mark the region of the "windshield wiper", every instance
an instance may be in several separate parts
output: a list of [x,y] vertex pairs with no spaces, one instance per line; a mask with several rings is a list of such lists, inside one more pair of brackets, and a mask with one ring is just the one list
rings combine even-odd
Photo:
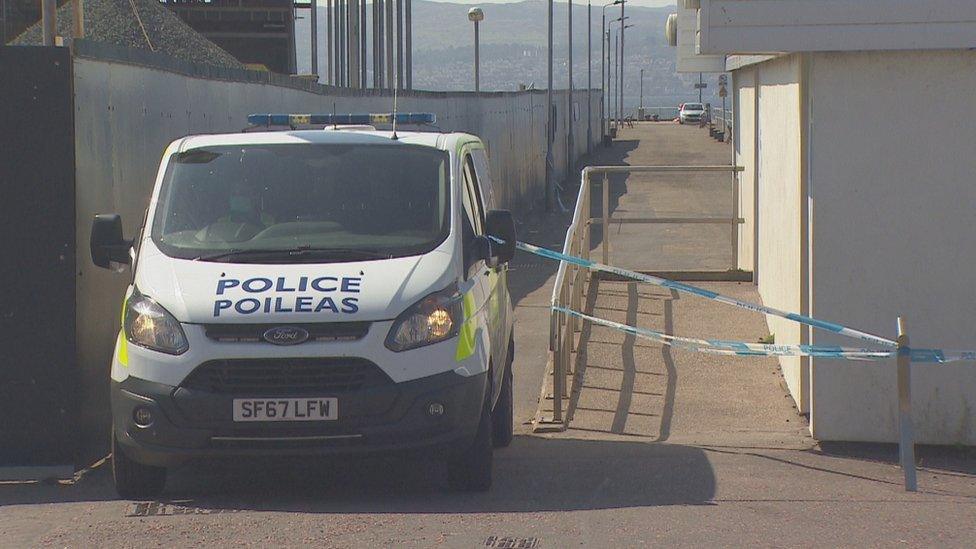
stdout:
[[271,249],[233,249],[206,255],[200,255],[191,260],[196,261],[211,261],[239,257],[264,256],[281,257],[301,257],[309,255],[326,256],[353,257],[371,259],[388,259],[393,257],[391,254],[368,249],[314,247],[308,246],[301,246],[293,248]]

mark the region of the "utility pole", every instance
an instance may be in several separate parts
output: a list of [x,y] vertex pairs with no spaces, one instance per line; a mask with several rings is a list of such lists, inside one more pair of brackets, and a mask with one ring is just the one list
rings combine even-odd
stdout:
[[484,18],[483,10],[479,7],[474,7],[468,10],[468,17],[469,21],[473,22],[474,36],[474,92],[480,92],[480,47],[479,24]]
[[554,121],[552,114],[553,63],[553,0],[547,0],[548,13],[547,20],[548,48],[547,71],[546,118],[547,122],[545,179],[546,211],[553,211],[555,204],[555,192],[553,187],[552,158],[553,125]]
[[403,46],[404,42],[403,31],[403,6],[404,0],[396,0],[395,12],[396,24],[396,88],[401,91],[404,85],[403,62]]
[[333,0],[325,0],[327,8],[327,57],[328,61],[327,84],[332,85],[334,82],[333,76],[334,72],[333,45],[334,36],[333,23]]
[[624,108],[623,86],[624,80],[624,37],[626,17],[625,16],[624,11],[626,0],[622,0],[620,5],[621,9],[621,19],[620,23],[621,27],[620,32],[620,58],[619,67],[620,76],[618,88],[619,95],[618,114],[618,120],[622,119],[622,112]]
[[587,74],[587,153],[589,154],[592,150],[592,108],[591,104],[592,84],[592,7],[591,2],[588,2],[587,9]]
[[372,36],[371,43],[373,75],[372,78],[372,87],[376,89],[380,88],[380,63],[378,63],[378,58],[379,22],[378,13],[380,2],[379,0],[373,0],[371,4],[371,24]]
[[605,53],[606,57],[605,62],[605,71],[606,93],[604,99],[606,106],[606,126],[605,133],[609,135],[610,127],[610,120],[612,117],[611,99],[612,95],[611,84],[611,54],[610,41],[611,31],[608,29],[605,33],[606,37],[605,44]]
[[614,108],[613,127],[619,131],[620,127],[620,102],[623,98],[623,93],[620,89],[620,60],[620,36],[613,36],[613,53],[614,57],[613,64],[613,70],[617,93],[613,98]]
[[359,30],[359,48],[360,70],[360,87],[364,89],[368,87],[367,80],[367,70],[368,66],[367,55],[367,30],[366,25],[367,21],[366,0],[359,0],[359,22],[358,26]]
[[393,89],[395,85],[394,52],[394,33],[395,29],[394,18],[394,0],[384,0],[385,9],[386,33],[385,31],[386,43],[386,80],[387,82],[386,89]]
[[639,111],[643,112],[643,86],[644,68],[640,69],[639,96]]
[[699,103],[701,103],[703,98],[702,92],[703,88],[702,83],[703,85],[703,77],[701,72],[700,71],[699,76],[698,95]]
[[311,73],[317,76],[318,74],[318,52],[317,47],[318,41],[317,30],[318,32],[317,15],[317,0],[310,0],[310,27],[311,49]]
[[405,0],[405,40],[404,44],[405,52],[405,87],[408,91],[412,89],[412,0]]
[[573,7],[573,0],[567,0],[568,16],[568,97],[567,120],[567,176],[573,173],[575,165],[574,160],[574,115],[575,113],[573,91],[574,86],[573,73],[573,29],[572,25]]
[[356,89],[361,87],[361,60],[360,37],[361,32],[360,19],[360,3],[366,0],[350,0],[348,12],[349,26],[348,44],[349,60],[349,86]]
[[347,46],[346,42],[347,22],[347,8],[346,4],[348,0],[338,0],[339,14],[338,20],[339,30],[338,40],[339,58],[339,65],[338,86],[347,86],[346,72],[347,64]]

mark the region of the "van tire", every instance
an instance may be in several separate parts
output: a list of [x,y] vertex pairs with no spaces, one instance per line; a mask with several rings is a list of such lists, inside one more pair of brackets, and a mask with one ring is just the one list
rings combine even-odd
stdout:
[[114,428],[113,427],[112,442],[112,472],[116,491],[124,499],[154,499],[162,493],[165,485],[167,471],[166,468],[141,464],[128,457],[118,443]]
[[[493,446],[497,448],[509,447],[514,436],[514,414],[513,377],[511,357],[506,365],[499,396],[492,414]],[[509,355],[513,354],[510,349]]]
[[490,489],[492,482],[492,453],[493,455],[491,417],[490,408],[487,401],[482,411],[477,433],[473,442],[468,449],[449,459],[447,463],[447,470],[448,484],[453,490],[467,492],[483,492]]

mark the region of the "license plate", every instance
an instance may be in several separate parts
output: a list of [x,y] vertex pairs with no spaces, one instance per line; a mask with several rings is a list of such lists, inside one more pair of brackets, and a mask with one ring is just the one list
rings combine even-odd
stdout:
[[321,397],[319,398],[261,398],[233,399],[233,418],[235,422],[260,421],[333,421],[338,419],[338,398]]

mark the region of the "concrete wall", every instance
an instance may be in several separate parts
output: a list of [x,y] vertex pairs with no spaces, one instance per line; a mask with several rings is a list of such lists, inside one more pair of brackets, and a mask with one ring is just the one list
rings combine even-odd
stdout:
[[[240,131],[246,124],[246,115],[255,112],[376,112],[392,111],[392,96],[380,92],[357,93],[314,85],[300,86],[255,82],[263,75],[217,74],[223,78],[187,75],[200,67],[161,67],[92,56],[74,59],[76,136],[78,256],[77,265],[78,356],[83,383],[82,421],[90,433],[108,424],[108,375],[111,353],[119,323],[119,305],[129,275],[113,273],[92,266],[88,253],[89,226],[95,213],[120,212],[128,238],[141,226],[160,156],[169,141],[188,134]],[[546,123],[545,92],[471,93],[415,92],[399,96],[399,111],[436,112],[440,129],[451,131],[466,131],[481,136],[488,145],[496,195],[502,205],[523,212],[542,204],[544,193]],[[553,100],[558,109],[553,164],[557,179],[567,176],[567,99],[565,91],[556,91]],[[587,152],[586,93],[576,92],[580,115],[574,123],[576,155]],[[594,117],[593,143],[600,141],[599,118]],[[594,112],[599,113],[600,93],[591,95]]]
[[697,53],[698,27],[698,13],[696,9],[687,8],[679,1],[677,7],[678,22],[676,72],[725,72],[725,60],[724,55],[704,55]]
[[[812,312],[820,318],[837,320],[893,339],[897,315],[905,316],[913,346],[973,349],[976,344],[976,274],[976,183],[976,120],[971,90],[976,89],[976,51],[931,51],[923,52],[835,53],[812,54],[810,60],[812,240]],[[895,441],[897,424],[895,364],[859,365],[817,360],[813,366],[813,432],[820,439]],[[976,366],[972,362],[947,365],[913,365],[912,391],[915,428],[921,442],[976,445]],[[815,343],[841,341],[818,332]]]
[[[800,160],[799,77],[800,65],[798,55],[776,59],[753,67],[750,76],[736,77],[736,93],[739,97],[740,117],[736,123],[740,131],[736,162],[746,166],[748,171],[741,174],[740,212],[747,220],[740,250],[740,267],[751,269],[755,266],[756,279],[764,304],[796,312],[801,311],[801,290],[800,281],[801,263]],[[807,379],[800,358],[783,356],[780,361],[785,380],[800,410],[807,409]],[[778,344],[800,344],[801,328],[797,323],[770,316],[767,320],[770,331]],[[758,229],[758,241],[754,251],[751,243],[753,222]],[[747,112],[753,115],[751,123],[741,119]],[[754,147],[758,147],[758,160],[755,155]],[[746,177],[757,178],[750,182]]]

